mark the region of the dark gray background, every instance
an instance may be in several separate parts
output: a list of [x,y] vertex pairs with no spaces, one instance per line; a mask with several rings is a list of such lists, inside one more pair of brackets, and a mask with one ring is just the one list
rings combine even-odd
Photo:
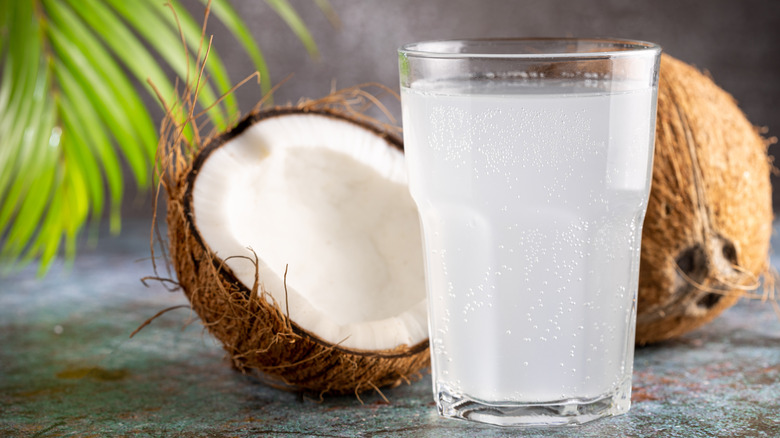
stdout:
[[[396,48],[405,43],[428,39],[480,37],[581,36],[606,36],[646,40],[661,44],[666,52],[709,72],[718,84],[734,96],[753,124],[769,127],[771,136],[780,133],[780,25],[780,0],[666,0],[644,1],[613,0],[585,1],[548,0],[507,1],[495,0],[468,1],[462,0],[330,0],[343,26],[336,30],[312,0],[290,0],[311,30],[321,52],[319,61],[308,57],[302,45],[280,18],[265,2],[258,0],[231,0],[233,4],[247,23],[267,58],[274,84],[293,73],[293,77],[275,93],[277,103],[294,102],[303,97],[317,98],[328,93],[334,80],[339,88],[367,82],[377,82],[398,89]],[[238,45],[217,20],[211,19],[209,27],[233,81],[238,81],[253,71],[252,65]],[[250,110],[260,96],[257,86],[248,85],[238,91],[242,110]],[[188,4],[199,19],[201,9],[197,0],[189,0]],[[775,207],[780,207],[780,194],[775,193]],[[775,153],[779,145],[769,149]]]

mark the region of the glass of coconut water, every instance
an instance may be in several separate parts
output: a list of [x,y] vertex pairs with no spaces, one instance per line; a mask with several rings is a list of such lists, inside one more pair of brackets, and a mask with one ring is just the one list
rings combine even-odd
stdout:
[[628,412],[630,400],[641,233],[650,188],[660,47],[647,42],[599,39],[489,39],[424,42],[406,45],[399,50],[404,137],[410,190],[419,210],[424,242],[434,394],[440,415],[506,426],[574,424]]

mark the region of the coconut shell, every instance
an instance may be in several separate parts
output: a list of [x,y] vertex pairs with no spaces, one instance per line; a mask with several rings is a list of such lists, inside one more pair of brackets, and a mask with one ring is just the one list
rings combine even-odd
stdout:
[[637,343],[644,344],[672,338],[705,324],[734,304],[748,291],[758,289],[760,276],[769,269],[768,257],[773,220],[770,178],[771,165],[767,155],[768,143],[746,118],[732,97],[714,83],[712,79],[694,68],[668,55],[662,56],[660,71],[655,149],[651,192],[643,228],[637,314]]
[[[758,285],[759,277],[769,269],[768,255],[773,216],[766,141],[742,114],[732,97],[696,69],[665,54],[661,62],[652,188],[643,229],[637,319],[637,344],[646,344],[678,336],[710,321]],[[179,283],[206,327],[223,345],[234,367],[243,372],[259,373],[267,382],[285,389],[316,393],[354,393],[394,385],[418,377],[429,364],[428,344],[401,348],[396,351],[368,352],[349,351],[324,342],[300,329],[257,283],[251,289],[237,281],[225,264],[201,241],[189,211],[188,188],[196,159],[178,157],[166,168],[173,169],[165,180],[170,255]],[[207,141],[197,147],[203,149],[212,143]]]
[[256,374],[267,383],[288,390],[300,391],[317,395],[355,393],[387,386],[394,386],[421,376],[420,371],[429,365],[428,341],[412,346],[402,345],[393,350],[371,351],[356,351],[329,344],[306,332],[289,319],[282,306],[263,290],[259,278],[251,288],[238,281],[224,262],[213,253],[199,235],[191,210],[191,188],[200,165],[210,152],[262,118],[298,112],[315,112],[359,124],[387,139],[389,147],[401,148],[401,141],[392,133],[383,131],[381,127],[331,109],[318,108],[315,102],[295,107],[276,108],[250,115],[235,128],[207,142],[186,165],[178,168],[173,183],[166,184],[168,237],[170,258],[177,274],[178,282],[208,331],[221,342],[235,368],[243,372]]

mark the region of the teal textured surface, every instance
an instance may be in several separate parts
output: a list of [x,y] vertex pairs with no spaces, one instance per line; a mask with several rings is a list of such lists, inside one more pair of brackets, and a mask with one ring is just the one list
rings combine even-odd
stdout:
[[130,340],[129,335],[147,319],[165,308],[188,303],[181,292],[169,292],[158,282],[144,288],[139,278],[152,274],[148,245],[148,223],[128,223],[121,238],[103,238],[96,249],[82,252],[71,270],[57,264],[46,278],[36,280],[33,270],[21,272],[0,280],[0,436],[127,436],[402,437],[515,436],[538,437],[780,437],[780,319],[768,302],[743,301],[710,324],[677,340],[637,349],[633,387],[633,406],[628,415],[600,420],[584,426],[552,429],[505,429],[437,418],[428,374],[413,384],[382,390],[389,403],[379,395],[328,397],[321,401],[267,387],[255,379],[232,370],[221,349],[187,307],[164,313]]

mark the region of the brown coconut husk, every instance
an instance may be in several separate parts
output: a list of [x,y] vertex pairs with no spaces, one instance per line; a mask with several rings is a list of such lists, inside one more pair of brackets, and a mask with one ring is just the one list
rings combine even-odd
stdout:
[[[286,303],[278,303],[264,289],[256,272],[254,284],[249,287],[238,281],[222,259],[217,258],[200,237],[190,209],[190,188],[199,164],[211,151],[263,117],[293,112],[315,112],[355,123],[383,137],[391,147],[403,148],[399,138],[400,128],[378,99],[366,89],[377,86],[380,93],[393,92],[383,86],[370,84],[343,89],[318,100],[303,100],[297,104],[263,110],[264,102],[283,81],[275,86],[236,127],[223,133],[210,132],[206,134],[204,116],[209,107],[196,112],[198,92],[205,80],[203,74],[211,46],[211,40],[206,41],[205,28],[210,10],[207,6],[201,44],[196,55],[198,78],[185,78],[184,89],[174,102],[167,102],[150,81],[165,109],[155,164],[158,184],[150,246],[155,276],[147,277],[184,292],[206,329],[221,342],[233,366],[241,372],[255,374],[271,386],[318,395],[355,393],[374,389],[381,395],[380,387],[393,386],[419,378],[422,370],[429,366],[428,340],[413,346],[400,346],[392,350],[374,351],[353,351],[321,340],[297,326],[290,318]],[[158,201],[161,190],[166,193],[168,236],[165,240],[156,226]],[[156,241],[167,270],[167,277],[158,274],[155,253]],[[372,108],[379,108],[389,119],[390,123],[383,123],[365,113]],[[255,73],[234,86],[227,95],[259,75]],[[142,324],[134,334],[158,316],[179,306],[162,311]],[[185,59],[189,49],[184,45]]]
[[661,61],[652,187],[642,237],[637,324],[637,343],[644,344],[668,339],[690,331],[710,321],[744,296],[756,296],[760,277],[770,270],[768,258],[773,217],[770,178],[771,166],[766,149],[775,139],[765,140],[746,118],[731,96],[715,84],[711,78],[692,67],[668,55],[663,55]]
[[[670,338],[704,325],[757,286],[759,277],[770,270],[767,257],[772,226],[770,167],[766,152],[768,144],[742,114],[731,97],[699,71],[667,55],[662,56],[653,182],[643,233],[637,320],[637,343],[642,344]],[[284,304],[270,299],[258,278],[251,288],[241,284],[201,240],[187,208],[188,178],[198,152],[220,141],[218,135],[201,136],[193,109],[197,87],[186,88],[180,103],[167,107],[168,116],[163,123],[158,165],[161,186],[167,194],[168,245],[165,259],[171,261],[180,285],[208,331],[221,341],[234,368],[246,373],[258,373],[271,385],[318,394],[356,393],[413,380],[430,363],[427,343],[391,351],[373,352],[350,351],[324,342],[300,329],[287,315]],[[392,136],[398,133],[395,129],[371,120],[356,108],[372,101],[361,88],[352,88],[319,100],[286,107],[283,111],[325,111],[371,126]],[[194,130],[193,142],[187,143],[182,135],[186,125]],[[176,115],[189,114],[181,123]]]
[[[191,188],[200,166],[212,151],[253,124],[265,118],[294,113],[315,113],[345,120],[370,130],[386,139],[389,147],[403,148],[395,125],[382,123],[364,114],[365,107],[379,102],[362,87],[352,87],[332,94],[322,99],[253,112],[229,131],[201,139],[195,121],[199,115],[192,114],[187,120],[195,130],[193,145],[188,143],[182,137],[183,125],[174,123],[175,111],[171,110],[163,125],[162,153],[158,160],[161,171],[161,185],[167,194],[168,256],[181,288],[209,332],[222,343],[233,366],[241,372],[255,374],[268,384],[287,390],[300,391],[317,395],[354,393],[394,386],[422,377],[420,371],[429,366],[428,340],[413,346],[402,345],[392,350],[372,351],[357,351],[330,344],[305,331],[289,318],[286,303],[278,303],[262,288],[262,279],[255,277],[255,283],[249,287],[238,281],[223,260],[214,254],[200,236],[191,209]],[[195,100],[188,97],[181,100],[186,104]]]

